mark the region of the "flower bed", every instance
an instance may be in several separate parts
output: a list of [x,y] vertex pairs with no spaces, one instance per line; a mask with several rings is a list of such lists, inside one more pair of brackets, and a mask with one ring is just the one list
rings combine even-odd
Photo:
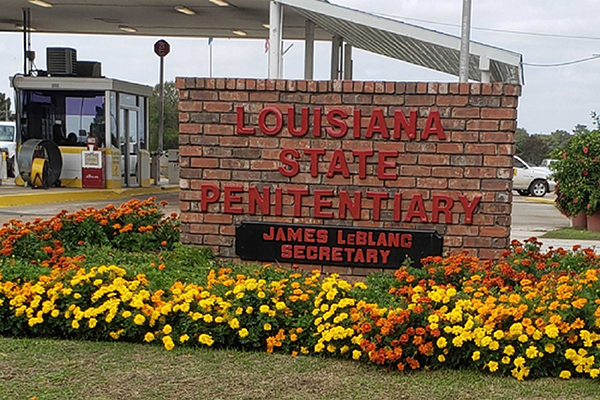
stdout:
[[[492,263],[461,255],[425,259],[422,270],[403,265],[394,275],[373,275],[364,283],[351,284],[334,275],[308,274],[270,267],[224,266],[217,268],[210,259],[204,266],[206,274],[161,281],[161,277],[177,277],[181,267],[173,253],[188,259],[190,254],[178,248],[161,251],[164,268],[152,267],[152,279],[135,265],[84,267],[84,256],[70,256],[69,261],[47,258],[47,267],[17,277],[10,266],[17,257],[13,252],[0,258],[0,271],[5,277],[0,280],[0,333],[6,335],[160,343],[169,351],[177,346],[231,347],[303,355],[314,354],[352,359],[400,369],[474,368],[490,373],[511,375],[518,379],[547,376],[583,376],[597,378],[600,373],[600,307],[599,258],[591,251],[577,248],[540,253],[538,243],[532,240],[523,244],[514,242],[501,261]],[[15,224],[0,233],[3,240],[8,236],[29,237],[19,231],[49,224],[39,221],[28,226]],[[174,223],[158,218],[152,234]],[[133,229],[123,233],[113,227],[113,236],[132,233]],[[5,269],[14,276],[6,280]],[[19,240],[10,240],[14,249]]]

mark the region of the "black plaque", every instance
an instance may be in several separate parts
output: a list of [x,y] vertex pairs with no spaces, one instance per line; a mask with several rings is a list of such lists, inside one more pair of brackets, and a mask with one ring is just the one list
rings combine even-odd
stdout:
[[290,263],[295,264],[312,264],[397,269],[408,257],[417,266],[421,266],[420,261],[422,257],[442,255],[443,237],[433,230],[404,230],[313,225],[245,222],[236,227],[236,254],[243,260]]

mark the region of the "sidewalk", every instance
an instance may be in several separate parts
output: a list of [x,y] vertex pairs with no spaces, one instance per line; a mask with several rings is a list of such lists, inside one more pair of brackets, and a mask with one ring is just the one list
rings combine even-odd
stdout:
[[150,187],[142,188],[97,189],[65,188],[33,189],[30,187],[22,187],[6,182],[0,187],[0,207],[7,207],[27,205],[55,203],[70,201],[85,201],[106,200],[148,195],[148,196],[175,192],[179,191],[179,185],[169,185],[166,180],[159,186],[150,185]]

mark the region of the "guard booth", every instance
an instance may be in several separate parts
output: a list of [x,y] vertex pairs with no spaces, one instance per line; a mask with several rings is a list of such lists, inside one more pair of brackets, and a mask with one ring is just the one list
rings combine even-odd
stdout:
[[[64,187],[82,187],[82,153],[87,150],[88,138],[93,138],[102,153],[105,164],[105,188],[150,186],[150,157],[148,149],[149,141],[148,100],[152,93],[152,87],[103,77],[69,77],[31,76],[15,75],[10,82],[16,93],[17,131],[17,141],[19,147],[33,139],[52,142],[57,145],[62,156],[62,166],[59,183]],[[27,170],[30,157],[21,157],[18,162],[22,177]]]

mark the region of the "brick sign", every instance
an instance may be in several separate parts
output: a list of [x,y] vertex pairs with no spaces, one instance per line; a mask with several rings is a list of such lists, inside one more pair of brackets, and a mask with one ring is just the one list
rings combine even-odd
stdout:
[[[466,250],[483,258],[496,258],[509,242],[513,138],[519,86],[496,84],[460,84],[368,82],[333,82],[233,79],[203,79],[181,78],[176,81],[180,92],[180,126],[182,242],[210,246],[219,257],[248,259],[248,247],[236,245],[236,226],[261,226],[263,239],[276,235],[278,224],[286,225],[285,236],[252,243],[263,249],[264,256],[255,260],[313,264],[327,271],[358,275],[382,268],[396,268],[406,255],[418,263],[419,256],[442,253],[414,231],[427,231],[443,238],[443,250]],[[385,228],[381,232],[416,235],[404,248],[394,243],[340,243],[332,241],[344,232],[354,238],[367,232],[369,228]],[[315,236],[308,239],[297,232],[303,224],[309,225]],[[329,238],[317,244],[316,233],[320,231]]]

